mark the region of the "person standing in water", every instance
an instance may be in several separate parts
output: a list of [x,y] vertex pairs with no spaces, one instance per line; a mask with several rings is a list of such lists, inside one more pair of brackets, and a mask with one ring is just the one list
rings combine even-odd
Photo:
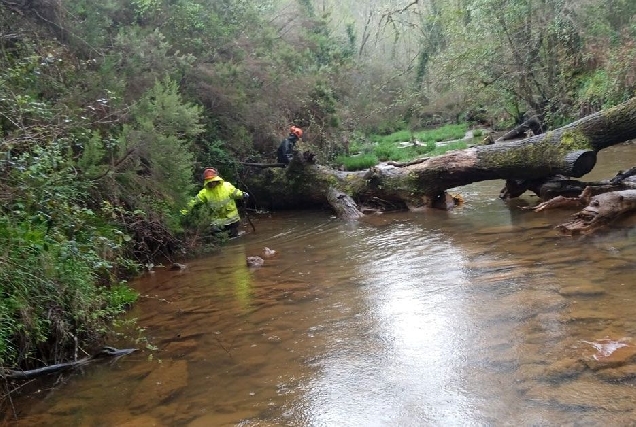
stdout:
[[203,187],[199,192],[188,204],[188,208],[181,211],[182,215],[187,215],[195,206],[202,205],[208,208],[208,212],[210,217],[210,224],[214,232],[227,232],[230,238],[238,236],[238,228],[241,220],[235,200],[240,200],[247,199],[249,194],[236,188],[233,184],[221,178],[218,174],[217,170],[213,168],[206,168],[203,173]]

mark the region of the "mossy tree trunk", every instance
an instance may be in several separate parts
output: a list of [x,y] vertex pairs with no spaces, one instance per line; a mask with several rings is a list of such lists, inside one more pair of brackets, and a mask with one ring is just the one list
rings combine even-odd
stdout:
[[556,175],[580,177],[590,172],[596,164],[596,153],[603,148],[636,138],[636,97],[614,108],[591,115],[556,130],[522,140],[475,147],[451,152],[403,167],[381,165],[364,171],[352,172],[337,171],[320,165],[307,165],[296,159],[285,169],[255,171],[249,174],[249,186],[257,197],[256,203],[268,198],[270,208],[295,207],[320,204],[330,204],[341,215],[345,212],[351,212],[349,208],[333,206],[334,202],[346,198],[328,198],[329,194],[336,191],[346,194],[362,205],[389,205],[408,208],[446,206],[448,198],[445,193],[448,189],[480,181],[501,179],[511,181],[540,181]]

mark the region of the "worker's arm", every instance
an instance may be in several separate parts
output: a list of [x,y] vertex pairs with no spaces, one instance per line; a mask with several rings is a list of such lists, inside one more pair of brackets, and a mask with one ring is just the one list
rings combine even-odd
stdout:
[[231,198],[235,200],[245,199],[245,198],[249,197],[248,193],[240,190],[235,187],[230,183],[226,181],[226,185],[228,186],[229,193]]
[[203,194],[203,190],[202,190],[188,202],[187,207],[181,210],[181,214],[183,215],[187,215],[191,210],[193,208],[197,205],[206,201],[205,197]]

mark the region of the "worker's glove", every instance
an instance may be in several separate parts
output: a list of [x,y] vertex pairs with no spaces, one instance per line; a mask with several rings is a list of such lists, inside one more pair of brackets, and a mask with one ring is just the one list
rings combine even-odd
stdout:
[[244,192],[243,193],[243,199],[248,199],[250,197],[249,194],[250,193]]

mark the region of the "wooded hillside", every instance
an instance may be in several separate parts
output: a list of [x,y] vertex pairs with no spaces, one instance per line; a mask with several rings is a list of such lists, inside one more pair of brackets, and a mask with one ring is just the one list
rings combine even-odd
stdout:
[[[539,9],[531,0],[391,1],[353,1],[277,0],[262,2],[235,0],[103,0],[0,0],[0,234],[2,241],[0,280],[4,297],[0,303],[0,366],[27,367],[62,361],[80,347],[98,343],[108,321],[135,300],[135,293],[120,279],[134,276],[144,265],[171,254],[187,239],[179,212],[199,187],[202,168],[214,165],[224,177],[239,184],[243,162],[274,162],[276,147],[292,124],[303,127],[305,145],[325,168],[336,166],[335,159],[376,136],[399,130],[410,132],[452,122],[486,125],[498,130],[509,129],[530,115],[539,117],[548,131],[625,102],[636,94],[634,2],[630,0],[546,0]],[[485,154],[494,155],[497,148],[480,147],[465,152],[481,174]],[[411,167],[408,180],[425,175],[439,159]],[[417,196],[433,197],[445,188],[434,184]],[[511,176],[518,163],[510,162],[501,176]],[[561,159],[557,162],[578,166],[577,159]],[[293,207],[313,202],[307,197]],[[292,167],[284,172],[293,178]]]

